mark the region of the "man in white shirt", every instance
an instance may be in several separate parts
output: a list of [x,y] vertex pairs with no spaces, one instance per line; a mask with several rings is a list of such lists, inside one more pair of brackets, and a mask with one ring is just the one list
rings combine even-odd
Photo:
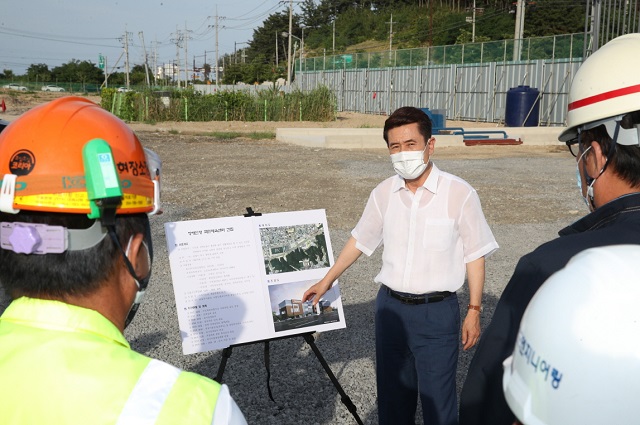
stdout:
[[414,424],[419,392],[425,424],[457,424],[456,374],[460,325],[460,312],[456,292],[464,283],[466,271],[469,288],[468,312],[462,326],[462,343],[465,350],[475,346],[480,334],[480,313],[485,274],[485,257],[496,250],[498,246],[486,221],[476,191],[462,179],[439,170],[429,159],[434,151],[435,140],[431,135],[432,126],[429,117],[418,108],[404,107],[395,111],[385,122],[384,133],[396,175],[385,180],[373,190],[360,220],[335,263],[324,278],[306,291],[302,301],[313,299],[316,304],[338,277],[364,253],[368,256],[383,242],[382,268],[374,280],[381,284],[376,303],[375,321],[378,410],[380,424]]

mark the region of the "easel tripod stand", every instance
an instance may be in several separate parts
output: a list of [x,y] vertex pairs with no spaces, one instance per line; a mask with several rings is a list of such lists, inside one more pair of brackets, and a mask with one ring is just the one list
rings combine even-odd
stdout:
[[222,379],[227,361],[231,356],[233,347],[247,345],[264,342],[265,346],[264,353],[265,366],[267,371],[267,387],[270,399],[274,401],[269,383],[270,377],[269,354],[269,342],[277,340],[291,338],[295,336],[301,336],[310,347],[319,361],[341,397],[342,402],[353,416],[356,421],[359,425],[363,425],[362,421],[358,415],[357,408],[344,390],[332,371],[316,345],[314,337],[312,332],[289,336],[240,344],[232,345],[224,349],[222,353],[222,359],[215,378],[217,382],[222,383]]

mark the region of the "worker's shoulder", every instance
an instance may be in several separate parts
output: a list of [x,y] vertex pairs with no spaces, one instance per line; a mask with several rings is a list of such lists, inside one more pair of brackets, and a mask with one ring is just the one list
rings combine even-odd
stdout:
[[228,390],[222,393],[222,385],[211,379],[193,372],[181,370],[166,400],[163,410],[169,417],[178,412],[181,421],[171,420],[165,423],[181,423],[200,424],[202,417],[207,418],[206,423],[210,423],[212,415],[218,402],[219,396],[224,396],[229,397]]
[[220,384],[214,380],[207,377],[194,372],[182,370],[179,376],[179,380],[186,384],[190,386],[206,388],[220,388]]

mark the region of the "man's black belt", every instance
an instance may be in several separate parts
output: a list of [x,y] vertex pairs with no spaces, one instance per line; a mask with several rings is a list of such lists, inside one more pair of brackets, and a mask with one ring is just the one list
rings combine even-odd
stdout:
[[425,294],[414,294],[400,293],[389,288],[385,285],[382,285],[384,289],[390,296],[398,300],[403,304],[416,305],[439,302],[455,294],[455,292],[444,291],[427,293]]

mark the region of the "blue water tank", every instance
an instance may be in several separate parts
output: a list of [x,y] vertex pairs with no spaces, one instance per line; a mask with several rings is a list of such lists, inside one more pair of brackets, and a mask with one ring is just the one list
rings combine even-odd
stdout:
[[526,127],[537,126],[539,121],[539,90],[528,86],[517,86],[519,87],[509,89],[507,93],[505,115],[505,125],[509,127]]
[[437,130],[446,127],[446,111],[442,109],[434,109],[433,111],[428,108],[418,108],[421,110],[428,116],[432,122],[432,133],[437,133]]

